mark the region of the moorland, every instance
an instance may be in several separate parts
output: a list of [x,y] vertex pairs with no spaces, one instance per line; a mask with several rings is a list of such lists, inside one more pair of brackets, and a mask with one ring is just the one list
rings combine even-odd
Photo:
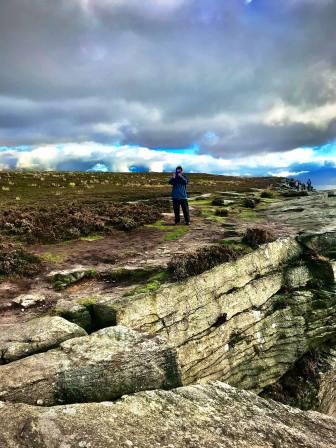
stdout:
[[333,418],[309,411],[313,409],[335,417],[336,351],[336,192],[296,191],[282,178],[240,178],[190,173],[189,198],[191,225],[174,225],[167,173],[109,173],[1,172],[0,180],[0,417],[3,422],[0,445],[7,448],[92,447],[103,448],[110,446],[147,448],[148,444],[159,447],[188,446],[229,446],[282,447],[303,446],[313,448],[335,446],[335,422]]

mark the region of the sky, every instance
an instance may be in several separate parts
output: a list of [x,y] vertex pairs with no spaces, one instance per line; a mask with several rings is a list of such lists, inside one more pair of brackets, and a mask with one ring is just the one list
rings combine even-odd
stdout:
[[259,175],[309,177],[317,184],[336,184],[336,0],[30,0],[0,0],[0,169],[25,169],[129,171],[170,171],[179,163],[187,171],[250,176]]

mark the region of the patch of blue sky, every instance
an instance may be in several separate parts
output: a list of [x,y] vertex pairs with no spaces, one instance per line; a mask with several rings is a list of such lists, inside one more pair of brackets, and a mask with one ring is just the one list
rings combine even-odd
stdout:
[[199,145],[195,144],[191,146],[186,148],[151,148],[152,150],[157,151],[175,154],[190,155],[197,155],[200,151]]
[[313,146],[313,150],[320,156],[336,156],[336,140],[323,145],[314,147]]
[[96,163],[93,167],[88,169],[87,172],[108,172],[109,170],[109,168],[103,163]]
[[18,146],[0,146],[0,151],[14,151],[23,152],[32,150],[32,146],[28,145],[22,145]]

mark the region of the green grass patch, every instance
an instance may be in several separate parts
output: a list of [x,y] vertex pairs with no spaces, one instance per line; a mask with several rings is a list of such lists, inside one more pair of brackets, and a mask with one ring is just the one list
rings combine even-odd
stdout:
[[276,198],[262,198],[260,203],[258,205],[257,203],[256,209],[260,210],[267,209],[269,205],[273,204],[271,203],[279,202],[279,196],[274,197]]
[[[225,217],[216,215],[216,210],[220,209],[217,207],[212,206],[212,198],[204,200],[194,201],[193,202],[193,207],[199,209],[203,217],[208,218],[216,222],[223,223],[225,219]],[[229,209],[225,207],[220,207],[226,210],[226,208],[229,212]]]
[[152,224],[146,224],[145,227],[155,228],[163,231],[167,231],[171,230],[171,225],[165,224],[163,219],[161,219]]
[[201,214],[202,212],[202,216],[207,218],[213,221],[221,223],[225,222],[225,217],[216,215],[216,209],[212,208],[208,208],[206,209],[202,209]]
[[98,241],[103,239],[105,238],[101,235],[87,235],[89,236],[84,236],[80,238],[80,240],[85,241],[91,242]]
[[212,199],[204,199],[200,200],[190,200],[188,201],[193,203],[193,207],[202,207],[211,205]]
[[189,227],[185,225],[177,225],[179,226],[174,226],[173,230],[166,233],[164,237],[164,241],[174,241],[178,240],[182,237],[189,231]]
[[261,219],[257,216],[257,212],[253,209],[241,208],[235,208],[237,209],[232,209],[232,211],[231,216],[235,216],[237,218],[248,221],[257,221]]
[[146,227],[149,227],[158,229],[164,232],[165,232],[164,238],[164,241],[174,241],[179,239],[185,235],[189,230],[189,227],[182,224],[180,225],[172,226],[174,225],[165,224],[163,220],[159,220],[153,224],[147,224]]
[[162,283],[168,280],[169,276],[167,272],[168,271],[163,271],[159,272],[150,277],[149,281],[158,281]]
[[154,275],[148,279],[147,283],[143,284],[145,285],[140,285],[129,291],[124,295],[126,296],[132,296],[134,295],[153,292],[159,289],[162,283],[163,283],[169,279],[169,275],[165,270]]
[[222,243],[223,245],[231,248],[238,253],[245,254],[253,251],[253,249],[249,246],[241,242],[233,240],[223,240]]
[[92,306],[97,303],[98,298],[95,296],[90,296],[78,300],[77,303],[86,307],[88,307]]
[[202,216],[210,218],[211,217],[215,217],[215,209],[213,208],[202,208],[201,211]]
[[44,261],[50,263],[56,264],[61,263],[65,260],[66,256],[66,254],[58,254],[50,252],[45,252],[40,255],[40,258]]

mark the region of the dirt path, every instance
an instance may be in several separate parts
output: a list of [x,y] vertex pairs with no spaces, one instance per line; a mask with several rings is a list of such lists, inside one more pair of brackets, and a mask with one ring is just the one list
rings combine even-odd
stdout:
[[173,226],[173,213],[163,213],[162,223],[158,226],[145,226],[130,232],[114,230],[108,235],[92,241],[79,240],[50,245],[36,245],[26,248],[31,252],[45,259],[47,263],[47,272],[70,269],[75,266],[93,267],[98,268],[122,266],[129,264],[134,265],[142,264],[161,265],[166,263],[171,256],[177,253],[182,253],[187,250],[192,250],[223,238],[224,230],[221,223],[204,218],[193,206],[190,207],[192,222],[189,228],[182,223],[177,226]]
[[[24,321],[47,312],[52,308],[57,301],[63,298],[67,300],[76,300],[81,297],[85,296],[105,294],[118,294],[118,287],[112,283],[96,279],[85,280],[60,292],[54,291],[47,275],[53,272],[94,268],[101,272],[119,268],[129,269],[147,267],[164,269],[171,257],[214,243],[223,239],[227,230],[221,222],[215,221],[202,216],[199,210],[190,204],[191,226],[186,226],[182,223],[177,226],[173,225],[174,218],[172,213],[164,213],[161,222],[157,225],[147,226],[128,232],[114,230],[108,235],[99,239],[93,238],[92,241],[79,240],[50,245],[33,245],[26,248],[31,252],[45,259],[45,270],[40,276],[34,279],[14,279],[6,281],[0,284],[0,325],[6,325],[19,321]],[[13,305],[12,300],[19,295],[29,293],[44,295],[45,301],[42,305],[24,309]]]

